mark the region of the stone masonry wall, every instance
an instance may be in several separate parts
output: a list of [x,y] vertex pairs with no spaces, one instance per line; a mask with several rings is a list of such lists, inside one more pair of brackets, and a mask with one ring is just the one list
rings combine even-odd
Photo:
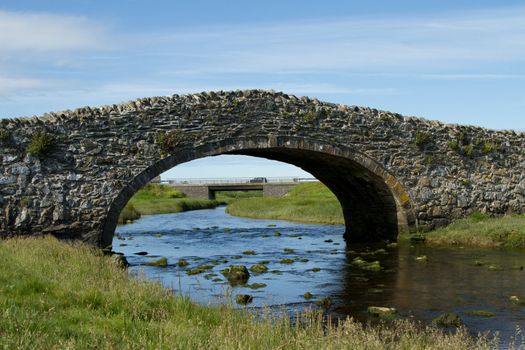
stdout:
[[[332,104],[313,99],[260,90],[228,92],[210,92],[190,95],[146,98],[117,105],[81,108],[71,111],[49,113],[39,117],[0,120],[0,236],[27,234],[52,233],[61,237],[77,238],[100,245],[108,242],[102,238],[110,209],[118,198],[127,198],[139,186],[173,165],[205,155],[224,152],[223,145],[248,144],[250,140],[267,139],[269,147],[276,137],[290,137],[305,143],[312,142],[347,148],[360,157],[368,159],[396,180],[394,187],[408,198],[398,198],[413,218],[417,229],[422,230],[442,225],[475,211],[497,215],[525,212],[525,134],[512,131],[496,131],[470,126],[448,125],[370,108]],[[28,147],[42,134],[52,137],[51,146],[40,154],[28,152]],[[200,148],[208,151],[199,153]]]

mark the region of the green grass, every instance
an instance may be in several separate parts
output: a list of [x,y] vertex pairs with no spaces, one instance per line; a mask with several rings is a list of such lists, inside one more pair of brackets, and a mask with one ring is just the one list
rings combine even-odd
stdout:
[[136,209],[132,203],[127,203],[127,204],[120,214],[119,217],[118,222],[119,224],[123,224],[127,223],[131,221],[131,222],[138,219],[141,215]]
[[314,182],[310,183],[302,183],[293,188],[288,194],[282,197],[270,197],[248,198],[238,199],[228,204],[227,212],[231,215],[254,218],[280,219],[310,223],[343,224],[344,220],[341,207],[337,199],[329,189],[320,182]]
[[228,203],[228,204],[232,202],[240,199],[251,198],[255,198],[255,197],[259,198],[263,196],[262,190],[256,190],[252,191],[217,191],[215,194],[216,200],[217,200],[221,202]]
[[492,345],[485,338],[471,338],[466,330],[446,334],[437,329],[420,327],[408,321],[396,321],[389,326],[367,327],[350,320],[335,324],[324,322],[320,314],[308,314],[302,323],[293,322],[288,318],[256,317],[242,310],[238,311],[229,306],[199,306],[180,296],[176,296],[156,283],[132,278],[111,259],[93,248],[77,243],[68,243],[49,237],[13,238],[0,241],[0,348],[5,349],[468,349],[487,349]]
[[458,220],[445,227],[430,232],[425,235],[426,241],[431,244],[439,244],[484,247],[525,248],[525,215],[512,215],[496,218],[491,218],[484,214],[479,213],[475,213],[467,218]]
[[124,223],[129,216],[126,214],[132,212],[131,206],[141,215],[145,215],[171,213],[200,209],[213,208],[220,204],[220,201],[214,200],[192,198],[188,198],[181,192],[169,185],[153,184],[147,184],[134,195],[129,201],[124,209],[123,209],[119,218],[119,223]]

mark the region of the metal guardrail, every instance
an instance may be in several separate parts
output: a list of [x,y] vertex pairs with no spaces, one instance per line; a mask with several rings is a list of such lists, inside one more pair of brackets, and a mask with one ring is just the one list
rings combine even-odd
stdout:
[[239,178],[182,178],[162,179],[161,183],[165,184],[176,185],[198,185],[221,184],[247,184],[252,183],[256,184],[267,183],[289,183],[312,182],[319,181],[314,178],[286,177],[241,177]]

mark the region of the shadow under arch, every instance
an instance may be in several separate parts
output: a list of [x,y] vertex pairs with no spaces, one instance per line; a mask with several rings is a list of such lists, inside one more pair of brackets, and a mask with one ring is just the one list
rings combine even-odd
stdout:
[[411,208],[409,196],[398,181],[378,163],[369,157],[346,146],[330,144],[325,142],[304,137],[272,136],[268,137],[242,137],[205,144],[190,148],[175,148],[170,155],[152,165],[134,178],[128,185],[124,187],[113,201],[106,215],[100,242],[102,246],[111,245],[119,214],[132,196],[155,177],[179,164],[204,157],[225,154],[233,154],[255,156],[285,162],[299,167],[310,173],[327,186],[338,199],[342,207],[346,228],[344,237],[349,242],[371,242],[385,240],[395,240],[401,230],[412,230],[415,225],[414,215]]

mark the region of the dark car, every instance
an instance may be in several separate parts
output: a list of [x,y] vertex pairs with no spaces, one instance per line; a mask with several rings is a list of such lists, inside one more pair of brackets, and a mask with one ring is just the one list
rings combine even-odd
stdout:
[[263,177],[256,177],[251,179],[250,178],[249,183],[266,183],[268,182],[267,178]]

